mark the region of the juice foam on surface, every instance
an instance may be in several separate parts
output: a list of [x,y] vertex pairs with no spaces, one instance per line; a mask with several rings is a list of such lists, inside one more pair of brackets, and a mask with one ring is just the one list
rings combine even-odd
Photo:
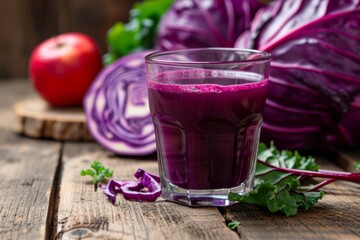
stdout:
[[[177,93],[185,92],[198,93],[210,93],[231,92],[245,90],[267,86],[268,80],[262,80],[262,78],[259,74],[246,72],[213,70],[208,70],[206,71],[176,71],[163,73],[158,75],[152,80],[148,81],[148,87],[156,90]],[[219,82],[218,78],[222,78],[222,82]]]

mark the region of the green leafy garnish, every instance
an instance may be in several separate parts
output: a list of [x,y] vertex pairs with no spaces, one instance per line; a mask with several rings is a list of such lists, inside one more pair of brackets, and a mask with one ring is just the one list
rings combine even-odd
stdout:
[[101,162],[95,160],[91,165],[91,168],[81,170],[80,175],[83,176],[90,176],[93,178],[93,182],[95,191],[97,190],[97,187],[100,182],[106,183],[108,179],[112,177],[113,173],[113,171],[103,166]]
[[[291,216],[296,215],[299,209],[307,210],[315,204],[323,197],[324,193],[320,191],[310,182],[305,180],[305,174],[311,171],[316,171],[320,168],[315,162],[315,158],[302,156],[296,151],[279,151],[272,142],[269,148],[264,144],[259,145],[258,159],[256,167],[255,187],[253,191],[245,195],[239,195],[231,192],[228,196],[230,200],[246,203],[255,204],[266,207],[271,212],[279,212],[283,213],[287,216]],[[301,175],[299,171],[294,172],[288,169],[293,169],[302,170]]]
[[130,12],[130,19],[128,23],[118,22],[110,28],[107,34],[108,52],[104,57],[104,64],[107,65],[115,61],[119,58],[133,52],[153,48],[155,40],[157,28],[162,16],[172,4],[173,0],[146,0],[135,4]]
[[227,225],[229,228],[233,230],[237,228],[240,224],[240,222],[238,221],[231,221],[233,222],[229,222]]
[[269,211],[273,213],[277,212],[281,212],[288,216],[292,216],[297,214],[299,208],[302,209],[307,210],[317,203],[319,199],[323,198],[324,192],[320,191],[316,192],[297,192],[299,183],[298,181],[294,180],[292,182],[286,184],[280,188],[276,185],[269,182],[263,182],[258,185],[253,191],[248,194],[243,196],[233,193],[229,193],[229,199],[232,200],[245,203],[249,203],[267,207]]

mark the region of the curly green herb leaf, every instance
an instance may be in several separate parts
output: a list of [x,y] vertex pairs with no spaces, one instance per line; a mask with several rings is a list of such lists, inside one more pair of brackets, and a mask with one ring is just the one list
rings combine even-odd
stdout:
[[113,171],[108,168],[107,168],[100,162],[95,160],[91,165],[91,168],[81,170],[80,173],[81,176],[88,176],[92,177],[95,191],[97,190],[97,187],[100,182],[106,183],[108,179],[110,179],[113,175]]

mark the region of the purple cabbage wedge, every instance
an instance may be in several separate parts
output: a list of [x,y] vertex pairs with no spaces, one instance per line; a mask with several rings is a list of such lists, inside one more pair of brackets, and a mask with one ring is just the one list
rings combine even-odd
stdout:
[[348,113],[345,115],[342,121],[339,125],[339,129],[340,129],[345,139],[348,139],[347,146],[359,146],[360,144],[360,131],[359,127],[360,117],[360,95],[358,95],[352,103]]
[[206,47],[233,47],[236,40],[240,33],[249,28],[252,19],[257,9],[263,6],[258,0],[177,0],[163,17],[159,25],[157,37],[157,48],[161,49],[170,50],[187,48]]
[[[355,121],[349,121],[346,114],[350,114],[351,118],[358,117],[359,113],[348,112],[354,98],[360,90],[360,0],[345,0],[341,1],[331,0],[278,0],[268,7],[260,9],[255,16],[250,30],[241,34],[234,46],[242,48],[254,48],[271,53],[272,57],[268,99],[265,113],[261,139],[266,142],[274,140],[279,148],[293,149],[326,148],[336,149],[341,146],[329,146],[340,142],[347,143],[342,139],[333,139],[344,137],[339,132],[344,125],[339,124],[344,116],[345,124],[355,124]],[[346,136],[351,139],[355,135],[359,136],[360,128],[353,126],[349,129],[358,132]],[[352,145],[352,140],[346,142]],[[355,104],[356,109],[360,108]]]
[[89,89],[84,99],[83,104],[87,119],[88,129],[96,141],[112,152],[123,155],[135,155],[139,156],[154,153],[156,149],[154,129],[148,106],[146,75],[144,56],[150,52],[148,51],[131,54],[118,60],[105,68],[97,77]]
[[359,128],[360,116],[360,94],[355,97],[355,100],[351,104],[349,111],[345,115],[338,127],[333,134],[334,135],[329,135],[328,140],[331,144],[345,148],[349,148],[360,145],[360,132]]

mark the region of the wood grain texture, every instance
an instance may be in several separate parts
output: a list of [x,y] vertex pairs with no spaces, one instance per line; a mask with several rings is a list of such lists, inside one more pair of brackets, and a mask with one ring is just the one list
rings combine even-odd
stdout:
[[[60,147],[59,143],[28,140],[14,136],[14,139],[1,139],[0,154],[0,219],[0,239],[46,239],[48,234],[49,222],[49,213],[51,206],[51,192],[55,174],[59,159]],[[3,133],[1,129],[0,136]]]
[[[237,228],[241,239],[265,239],[269,240],[294,239],[320,239],[335,240],[342,239],[351,240],[360,239],[360,184],[345,182],[335,182],[323,188],[325,195],[321,201],[308,211],[300,211],[295,217],[286,217],[280,214],[273,214],[261,207],[247,204],[238,204],[224,210],[227,218],[236,221],[240,221],[241,225]],[[340,170],[338,167],[326,161],[320,160],[322,168],[332,170]]]
[[45,102],[38,98],[22,100],[14,105],[15,120],[14,123],[14,131],[20,134],[31,137],[38,138],[52,139],[66,141],[88,141],[92,140],[92,136],[87,130],[85,114],[81,108],[54,108],[50,106]]
[[49,222],[52,205],[53,187],[55,173],[59,162],[61,143],[43,141],[37,141],[24,138],[15,135],[9,127],[10,116],[12,112],[11,105],[20,95],[11,95],[16,93],[28,94],[29,92],[25,84],[18,84],[17,82],[1,84],[0,91],[0,188],[0,239],[46,239],[49,233]]
[[121,195],[117,195],[117,206],[113,206],[99,189],[96,193],[89,178],[79,177],[80,170],[89,167],[93,160],[97,159],[114,170],[114,178],[119,180],[134,179],[132,175],[136,169],[140,167],[157,174],[157,164],[154,158],[144,159],[134,159],[120,158],[100,149],[96,144],[65,144],[64,153],[64,158],[60,195],[59,209],[57,217],[57,239],[77,239],[81,234],[81,239],[180,239],[238,239],[237,234],[226,226],[224,218],[219,212],[217,208],[191,208],[168,202],[161,199],[154,203],[125,201]]

